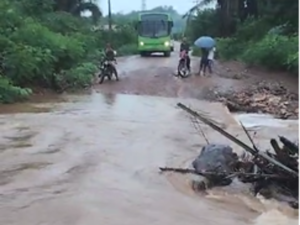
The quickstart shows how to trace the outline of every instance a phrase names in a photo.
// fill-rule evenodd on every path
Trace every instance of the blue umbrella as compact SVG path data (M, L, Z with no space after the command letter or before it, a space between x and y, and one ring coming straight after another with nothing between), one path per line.
M198 47L201 48L211 49L210 48L214 47L216 43L214 39L208 36L203 36L199 38L193 43Z

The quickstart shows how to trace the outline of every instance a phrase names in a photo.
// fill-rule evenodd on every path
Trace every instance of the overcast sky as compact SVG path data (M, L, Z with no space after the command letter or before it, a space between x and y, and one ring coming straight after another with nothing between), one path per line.
M159 6L165 6L163 5L171 6L180 13L184 13L191 8L194 4L195 0L146 0L146 5L148 10L149 9ZM142 0L111 0L112 11L115 12L127 13L133 10L141 10ZM98 0L98 3L101 8L102 9L104 14L107 14L107 0Z

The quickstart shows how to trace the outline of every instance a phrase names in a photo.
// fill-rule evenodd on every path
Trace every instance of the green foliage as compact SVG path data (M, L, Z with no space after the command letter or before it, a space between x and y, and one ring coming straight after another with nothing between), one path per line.
M195 40L201 36L205 36L208 35L214 37L216 37L220 35L218 24L218 18L216 12L216 10L210 9L206 9L204 10L198 11L198 12L197 16L191 18L188 22L187 32L187 36L192 40Z
M17 100L23 100L25 99L32 93L30 89L26 88L22 88L17 86L15 86L6 78L2 76L0 76L0 102L5 103L12 103Z
M217 41L217 50L218 54L221 59L231 60L231 59L235 60L239 59L239 57L250 44L244 43L242 41L242 43L237 40L238 39L234 37L232 38L218 38Z
M257 20L249 20L239 26L236 33L231 37L218 39L217 46L219 56L224 59L232 59L241 60L250 65L259 65L276 70L287 70L297 74L298 70L298 35L283 35L279 27L271 28L271 25L267 25L266 20L262 18Z
M55 75L56 80L59 85L60 90L73 89L84 88L89 87L93 79L93 75L95 74L98 69L96 65L92 63L82 63L75 67Z
M285 36L281 35L275 35L269 34L259 41L255 43L250 47L245 50L242 56L241 56L243 60L249 64L259 65L263 65L269 68L274 69L285 69L290 70L295 72L298 71L298 36L292 37Z
M44 88L50 88L59 91L72 90L89 87L92 83L93 77L97 70L97 66L99 62L102 52L107 42L111 42L112 46L121 54L131 54L136 52L136 37L134 28L130 25L122 25L111 32L101 29L93 31L93 25L90 19L77 17L72 14L68 13L68 9L62 9L62 5L57 5L58 1L26 0L4 0L0 2L0 65L1 69L0 84L0 102L10 103L11 102L21 100L29 96L32 92L25 87L38 86ZM63 11L55 11L58 9Z

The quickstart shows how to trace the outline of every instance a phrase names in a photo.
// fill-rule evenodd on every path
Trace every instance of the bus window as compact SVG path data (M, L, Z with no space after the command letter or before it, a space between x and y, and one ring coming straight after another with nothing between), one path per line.
M169 30L167 25L167 21L161 20L160 21L156 21L155 24L155 35L156 37L160 37L167 36L169 34L168 30Z
M152 21L141 21L140 23L139 30L139 34L140 36L149 37L153 37L155 32L155 31Z

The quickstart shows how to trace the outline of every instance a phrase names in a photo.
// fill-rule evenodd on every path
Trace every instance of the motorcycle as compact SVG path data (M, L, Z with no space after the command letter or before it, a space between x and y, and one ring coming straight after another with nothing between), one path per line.
M116 77L116 80L119 80L117 73L117 72L116 68L114 64L118 63L117 62L115 58L114 61L110 61L105 59L102 59L99 67L100 73L99 72L99 77L100 79L99 84L102 84L106 76L107 77L109 81L110 79L111 81L112 77L114 73ZM114 55L116 55L116 51L114 51Z
M181 51L180 54L180 58L177 70L178 75L183 78L185 78L189 76L190 74L190 72L188 68L187 63L188 52L184 51Z
M99 84L102 84L105 78L105 76L108 80L112 80L112 76L117 73L115 66L113 61L104 60L100 65L99 67L100 71L99 76L100 79ZM116 80L118 80L118 78L116 75Z

